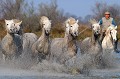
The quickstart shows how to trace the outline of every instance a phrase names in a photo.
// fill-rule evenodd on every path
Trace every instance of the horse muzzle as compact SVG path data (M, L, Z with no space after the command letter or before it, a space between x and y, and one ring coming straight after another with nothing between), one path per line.
M98 31L96 31L95 34L98 35L101 33Z
M78 33L75 32L75 33L70 34L73 35L71 36L75 38L78 37Z
M46 30L45 33L47 35L51 34L50 33L50 31Z
M113 42L116 42L117 40L118 39L113 39Z

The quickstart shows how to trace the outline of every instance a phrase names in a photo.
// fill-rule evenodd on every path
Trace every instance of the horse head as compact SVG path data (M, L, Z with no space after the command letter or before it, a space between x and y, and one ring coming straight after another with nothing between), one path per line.
M48 35L50 34L51 28L51 20L47 19L49 18L45 16L42 16L40 20L40 24L45 31L45 34Z
M78 20L73 19L75 18L70 17L65 23L66 29L66 33L72 35L73 37L77 37L78 35L79 25L78 24Z
M96 35L100 35L101 31L100 27L99 22L98 22L94 19L92 20L90 20L90 22L92 25L92 29L94 34Z
M113 41L113 42L117 41L117 29L116 31L117 27L118 26L110 25L107 29L105 34L110 37Z
M13 19L11 20L5 20L5 26L8 33L18 33L19 29L20 31L20 26L22 22L22 21L15 23Z

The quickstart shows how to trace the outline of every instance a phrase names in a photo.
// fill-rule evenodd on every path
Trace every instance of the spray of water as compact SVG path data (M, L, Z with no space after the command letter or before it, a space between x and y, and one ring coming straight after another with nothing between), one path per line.
M55 73L59 73L74 74L81 74L90 75L92 69L102 68L102 69L115 67L118 66L119 66L116 61L115 54L116 53L112 52L104 51L101 56L102 56L99 61L97 58L99 58L94 55L90 54L81 54L80 52L75 56L68 60L64 63L63 64L55 62L52 62L48 60L43 60L43 61L38 63L38 61L37 60L32 58L31 55L31 50L29 49L27 49L23 51L23 53L20 58L19 58L15 60L6 61L4 62L1 57L1 60L0 63L1 63L0 66L1 69L5 68L5 69L7 68L13 70L19 69L28 70L32 70L32 72L38 71L37 72ZM2 57L2 53L0 53L0 54Z

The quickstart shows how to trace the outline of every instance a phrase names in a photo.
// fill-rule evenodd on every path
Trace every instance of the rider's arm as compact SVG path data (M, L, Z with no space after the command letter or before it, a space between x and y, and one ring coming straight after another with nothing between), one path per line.
M102 23L102 18L99 22L99 25L102 25L103 21Z
M115 27L116 25L116 24L114 20L112 20L112 23Z

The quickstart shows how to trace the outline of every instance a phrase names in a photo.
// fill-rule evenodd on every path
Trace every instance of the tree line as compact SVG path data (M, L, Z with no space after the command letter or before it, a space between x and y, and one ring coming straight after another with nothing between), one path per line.
M99 20L104 16L104 12L106 11L110 11L111 15L115 20L118 26L120 23L120 5L112 4L114 5L109 5L106 3L97 2L92 6L91 7L92 14L88 15L83 19L82 20L80 16L78 17L75 15L69 13L65 13L64 10L58 8L57 1L58 0L51 0L51 2L49 3L39 3L39 4L36 9L35 5L32 0L29 4L27 0L1 0L0 5L0 19L1 17L0 25L1 23L3 18L3 20L6 19L12 19L14 18L19 19L23 21L22 25L24 29L24 31L29 32L36 32L40 30L41 30L39 22L40 17L44 15L45 16L46 16L52 20L52 23L53 29L57 29L53 31L57 32L56 31L61 33L62 31L63 33L62 27L63 29L63 24L66 19L71 16L80 20L79 21L80 26L87 26L89 24L89 20L92 18L96 18L94 19ZM4 28L3 27L1 24L0 29Z

